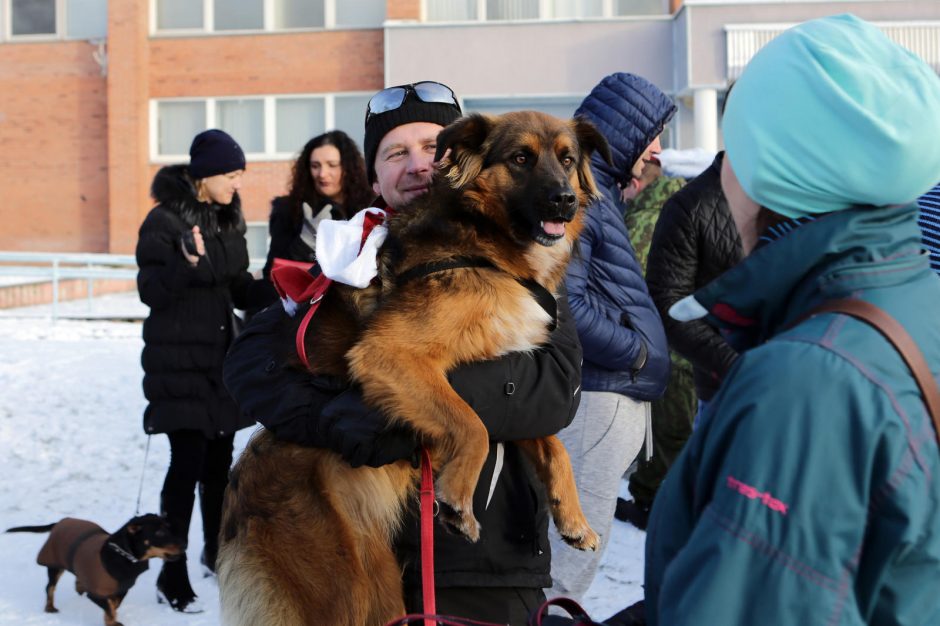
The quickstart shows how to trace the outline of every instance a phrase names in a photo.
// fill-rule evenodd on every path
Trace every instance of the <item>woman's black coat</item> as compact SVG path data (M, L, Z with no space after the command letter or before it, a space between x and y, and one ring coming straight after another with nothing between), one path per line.
M211 438L224 436L255 423L241 413L222 383L222 363L233 336L231 325L233 306L245 310L271 290L269 286L254 280L247 270L249 261L245 236L246 228L237 194L228 206L199 202L185 166L169 166L161 169L154 179L151 192L158 205L150 211L140 228L136 254L139 271L137 280L140 299L151 309L143 327L144 348L141 359L145 374L143 382L145 396L149 403L144 414L144 429L149 434L195 428ZM205 243L206 253L193 268L181 253L181 235L199 225Z

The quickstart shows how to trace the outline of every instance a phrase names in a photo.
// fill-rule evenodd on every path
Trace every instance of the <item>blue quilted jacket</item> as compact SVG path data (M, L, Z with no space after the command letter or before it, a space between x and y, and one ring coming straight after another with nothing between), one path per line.
M667 383L670 369L668 347L661 319L652 301L625 227L617 183L663 128L675 111L675 105L659 89L638 76L619 72L605 78L583 101L576 113L594 123L610 144L614 164L609 165L596 155L592 160L592 169L602 197L587 208L585 228L579 240L579 251L571 261L566 279L570 305L583 348L582 386L584 391L611 391L639 400L652 400L661 397Z

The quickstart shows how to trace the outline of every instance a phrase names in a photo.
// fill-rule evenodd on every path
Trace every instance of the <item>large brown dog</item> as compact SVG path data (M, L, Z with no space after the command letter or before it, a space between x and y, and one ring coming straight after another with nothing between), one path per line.
M437 138L440 170L427 197L389 220L389 235L379 254L380 287L360 290L334 284L313 319L305 344L315 372L344 376L361 384L366 401L412 426L431 448L441 517L473 542L481 531L472 511L472 496L489 447L487 431L473 410L452 389L445 374L459 364L534 349L547 340L552 317L533 295L541 286L553 294L562 280L573 245L581 229L583 209L597 193L590 170L589 155L597 150L609 160L608 144L591 124L576 120L564 121L536 112L516 112L497 117L469 116L447 127ZM405 506L414 495L419 472L405 461L379 468L352 468L335 453L276 441L270 433L256 434L235 466L226 499L218 569L225 624L292 625L310 623L357 626L382 624L404 613L400 567L390 546ZM521 442L546 486L556 526L567 541L579 549L596 549L598 539L581 512L568 455L557 437Z

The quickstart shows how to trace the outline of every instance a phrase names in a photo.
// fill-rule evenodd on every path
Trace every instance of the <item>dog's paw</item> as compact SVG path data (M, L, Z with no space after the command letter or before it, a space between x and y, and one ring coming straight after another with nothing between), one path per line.
M576 528L568 529L566 533L559 530L559 534L566 543L579 550L586 551L596 551L600 543L599 537L595 531L585 524Z
M438 512L439 519L444 523L449 530L464 537L469 541L474 543L479 540L480 532L480 525L471 512L456 508L442 500L438 500L439 507Z

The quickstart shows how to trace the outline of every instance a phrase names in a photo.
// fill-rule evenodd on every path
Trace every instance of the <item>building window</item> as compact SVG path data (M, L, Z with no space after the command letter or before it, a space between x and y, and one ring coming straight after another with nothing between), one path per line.
M386 3L372 0L337 0L335 7L335 24L337 28L350 27L373 27L382 25L386 15Z
M206 128L206 101L167 101L157 103L157 138L156 153L167 155L188 155L191 141L194 136Z
M373 93L357 95L337 95L335 99L333 128L344 131L348 135L361 147L364 137L364 124L366 107Z
M204 22L204 10L202 0L157 0L156 5L156 30L179 30L202 29Z
M251 160L282 160L294 158L306 142L313 137L331 129L344 130L358 145L362 142L365 107L372 93L274 95L266 96L152 100L151 158L157 162L170 162L186 160L193 136L208 128L220 128L233 136Z
M155 9L153 16L153 30L155 34L198 33L225 33L233 31L273 31L318 28L378 28L384 23L386 12L386 0L153 0Z
M6 28L0 29L0 38L5 39L15 38L60 39L95 39L105 37L107 32L107 0L0 0L0 16L7 16Z
M321 28L325 26L325 0L275 0L274 5L274 29L303 28Z
M107 33L107 0L66 0L66 37L77 39L87 39L104 38Z
M56 0L11 0L10 6L11 22L11 36L34 35L56 35Z
M0 0L0 40L36 39L40 40L57 39L103 39L107 33L107 0Z
M264 0L214 0L214 23L215 29L220 31L231 30L264 30Z
M423 9L425 20L429 22L454 21L498 21L556 19L594 18L657 14L667 14L668 8L666 0L424 0Z
M295 98L276 98L276 127L277 131L276 148L277 153L298 153L306 142L311 138L325 132L325 98L319 97L299 97Z

